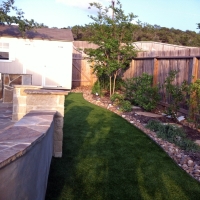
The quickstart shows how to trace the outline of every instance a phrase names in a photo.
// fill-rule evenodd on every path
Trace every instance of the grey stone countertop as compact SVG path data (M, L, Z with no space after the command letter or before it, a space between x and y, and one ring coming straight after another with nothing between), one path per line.
M58 95L66 95L70 92L65 90L60 90L46 89L25 89L24 92L28 94L42 94L47 95L51 94Z
M28 151L38 142L44 137L52 123L54 116L56 113L56 111L48 111L44 110L46 111L32 111L27 114L20 120L12 126L4 131L0 133L0 169L23 155Z

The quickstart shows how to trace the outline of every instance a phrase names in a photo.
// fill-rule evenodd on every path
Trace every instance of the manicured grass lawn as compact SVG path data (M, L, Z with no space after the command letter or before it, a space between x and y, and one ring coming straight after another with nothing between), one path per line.
M171 200L200 199L200 184L188 175L174 163L172 159L157 145L142 132L117 115L105 109L96 106L89 103L83 99L82 94L72 94L68 95L66 99L64 125L63 157L60 159L53 158L50 171L46 199L49 200L66 200L133 200L145 199L157 200L162 199Z

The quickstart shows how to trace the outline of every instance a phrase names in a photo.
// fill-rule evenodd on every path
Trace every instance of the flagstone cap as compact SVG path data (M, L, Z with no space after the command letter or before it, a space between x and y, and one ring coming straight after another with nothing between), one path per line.
M27 94L37 94L52 95L50 94L55 95L66 95L70 92L69 91L63 90L55 90L41 89L26 89L23 91Z
M31 149L32 149L34 145L41 141L43 137L47 134L53 120L54 116L57 112L53 110L47 111L48 110L43 111L39 110L41 111L31 111L27 114L20 120L11 127L0 134L0 169L17 159L26 153Z

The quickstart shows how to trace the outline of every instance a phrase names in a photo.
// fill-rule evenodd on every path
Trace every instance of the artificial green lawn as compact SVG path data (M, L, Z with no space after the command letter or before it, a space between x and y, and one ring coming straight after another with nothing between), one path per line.
M65 104L64 130L63 153L63 158L53 158L50 171L46 196L46 200L60 199L65 200L130 200L148 199L155 200L162 199L171 200L200 199L200 183L193 179L175 164L171 158L157 145L141 131L136 128L119 116L105 109L96 106L89 103L83 99L82 94L76 94L72 93L67 96Z

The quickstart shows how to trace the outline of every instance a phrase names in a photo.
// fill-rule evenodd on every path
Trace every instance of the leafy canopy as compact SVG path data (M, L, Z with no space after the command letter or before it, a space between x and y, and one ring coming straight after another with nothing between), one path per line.
M132 57L136 56L136 51L132 43L133 26L132 21L136 16L132 13L126 15L122 9L122 5L118 0L115 7L114 4L107 7L103 8L101 4L97 3L90 3L90 7L95 7L98 11L96 16L89 16L93 21L93 23L90 23L90 29L93 33L90 38L90 42L98 45L98 49L86 49L86 52L89 56L89 62L93 63L92 67L99 78L104 75L110 76L110 81L112 77L114 78L113 87L113 93L114 93L116 77L120 74L121 70L129 66ZM112 10L112 15L110 15L110 10ZM110 92L111 90L111 81L110 82Z
M14 5L15 1L13 0L6 0L8 1L3 1L1 5L0 6L0 24L7 24L9 25L14 24L18 24L20 32L23 33L27 32L26 31L31 29L35 27L42 27L46 26L44 24L40 24L34 21L33 19L29 20L25 19L24 16L24 12L20 9L19 9L15 6ZM15 15L11 16L9 15L11 11L14 11L15 13Z

